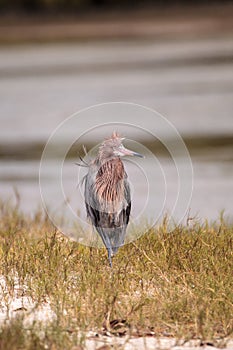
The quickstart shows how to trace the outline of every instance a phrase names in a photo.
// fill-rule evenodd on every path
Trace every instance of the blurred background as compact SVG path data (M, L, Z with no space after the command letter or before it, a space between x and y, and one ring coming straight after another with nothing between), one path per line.
M49 136L60 123L77 111L95 104L112 101L123 101L141 104L154 109L163 115L175 126L187 145L192 158L194 173L194 187L190 210L192 216L217 220L222 209L232 220L233 185L233 3L229 1L193 1L79 0L0 0L0 162L0 195L2 199L15 198L15 192L19 192L21 209L32 214L41 204L38 177L38 171L42 151ZM170 180L170 191L178 184L172 181L172 173L169 174L169 158L158 145L152 145L149 138L137 142L143 142L161 158ZM48 187L53 187L53 169L49 168ZM87 142L87 148L95 144L96 140L92 137ZM70 158L72 165L77 154L71 152ZM139 201L142 193L138 192L135 202ZM157 125L146 125L155 131ZM74 174L70 171L67 180ZM150 158L146 162L150 167Z

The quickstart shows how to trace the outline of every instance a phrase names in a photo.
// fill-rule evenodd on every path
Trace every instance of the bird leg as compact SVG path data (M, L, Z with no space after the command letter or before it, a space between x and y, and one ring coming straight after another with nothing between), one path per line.
M108 252L108 258L110 267L112 268L112 252L111 248L107 248Z

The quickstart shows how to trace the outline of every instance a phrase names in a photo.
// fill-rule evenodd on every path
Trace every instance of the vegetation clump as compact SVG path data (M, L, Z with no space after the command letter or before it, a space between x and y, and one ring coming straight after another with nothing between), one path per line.
M202 342L211 342L231 338L233 333L233 226L220 219L218 223L194 223L183 226L178 226L170 234L167 229L166 220L158 227L149 229L147 233L137 240L122 247L114 258L113 269L109 269L105 250L86 247L72 241L58 231L42 213L38 213L33 217L26 216L17 209L1 202L0 215L0 282L1 304L0 349L68 349L81 343L90 330L98 334L138 336L173 337L185 339L198 339ZM36 312L46 306L50 316L36 318ZM25 304L12 309L12 303L23 298ZM33 321L29 318L34 315Z

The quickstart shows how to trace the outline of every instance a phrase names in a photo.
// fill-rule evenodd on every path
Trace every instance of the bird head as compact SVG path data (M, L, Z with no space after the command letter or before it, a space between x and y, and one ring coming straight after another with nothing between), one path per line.
M144 156L138 153L128 149L124 147L123 143L124 138L121 138L119 134L118 133L114 131L110 138L107 139L101 144L99 153L102 158L117 157L131 156L135 156L143 158Z

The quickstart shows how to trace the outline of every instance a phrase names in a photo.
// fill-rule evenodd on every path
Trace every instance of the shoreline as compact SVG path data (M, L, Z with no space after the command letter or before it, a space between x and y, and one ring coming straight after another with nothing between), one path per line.
M0 34L0 45L14 44L62 42L74 42L112 40L161 40L176 39L176 40L213 37L220 36L232 36L233 30L232 15L233 17L233 6L229 4L223 5L216 5L211 8L204 6L191 7L185 6L171 6L167 8L147 9L119 12L121 11L108 11L100 13L95 13L75 15L44 15L30 16L22 14L15 14L1 15Z

